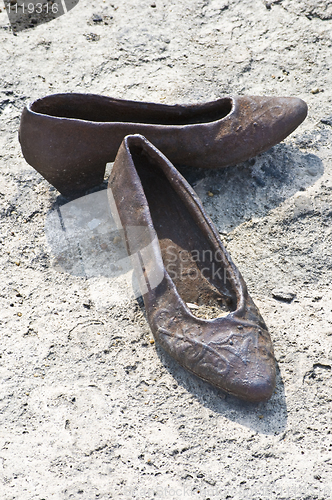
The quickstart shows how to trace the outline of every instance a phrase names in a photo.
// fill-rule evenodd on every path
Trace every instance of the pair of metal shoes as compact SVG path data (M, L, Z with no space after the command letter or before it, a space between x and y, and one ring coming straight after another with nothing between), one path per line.
M307 107L303 101L295 98L229 97L204 105L172 106L118 100L94 95L63 94L44 97L23 110L19 135L23 153L27 161L65 196L79 195L103 181L106 163L115 160L108 186L109 200L113 216L122 230L139 282L151 330L162 347L186 369L220 389L248 401L256 402L269 400L275 387L276 370L272 343L264 321L248 293L244 280L229 256L195 192L170 161L197 167L216 168L237 163L268 149L291 133L306 117Z

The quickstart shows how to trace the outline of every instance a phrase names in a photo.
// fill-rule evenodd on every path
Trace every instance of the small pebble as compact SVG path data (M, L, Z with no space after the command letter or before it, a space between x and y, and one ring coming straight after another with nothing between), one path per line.
M325 117L321 119L321 121L322 123L327 125L332 126L332 116L328 116L330 117Z
M273 298L282 302L291 303L294 298L295 298L296 294L293 292L289 290L281 289L274 289L272 292L272 294Z
M84 34L85 38L89 41L96 42L94 41L99 41L100 39L100 35L94 33L90 33L88 34Z
M207 192L208 196L212 197L215 195L210 191Z
M199 309L199 306L193 303L186 303L186 305L187 305L189 309Z
M317 94L322 91L318 88L314 88L316 89L312 89L311 92L313 94Z
M93 22L98 23L103 21L103 18L98 14L93 14L92 18Z

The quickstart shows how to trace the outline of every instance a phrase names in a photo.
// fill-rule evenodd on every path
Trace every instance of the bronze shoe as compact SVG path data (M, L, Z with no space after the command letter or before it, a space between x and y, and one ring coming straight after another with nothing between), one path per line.
M275 386L276 369L272 343L266 326L257 308L248 294L246 284L221 242L217 231L206 214L200 200L188 183L166 157L141 135L132 135L125 138L120 146L108 184L108 196L113 216L122 230L128 251L131 256L144 300L148 321L154 336L163 348L184 367L202 379L221 389L242 399L255 402L268 400Z
M299 98L255 97L241 96L225 97L209 103L190 105L169 105L129 101L91 94L55 94L38 100L25 108L22 115L19 136L23 154L27 162L40 173L65 196L79 194L103 182L106 163L114 160L121 142L126 135L140 133L144 135L174 163L205 168L219 168L238 163L263 152L284 139L306 118L307 105Z

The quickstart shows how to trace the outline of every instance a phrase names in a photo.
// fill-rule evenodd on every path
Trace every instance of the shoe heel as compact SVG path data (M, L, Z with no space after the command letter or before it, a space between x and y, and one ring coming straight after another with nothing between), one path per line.
M23 155L27 162L63 195L69 197L82 195L87 190L97 186L103 183L106 166L105 152L98 150L98 145L87 129L85 122L80 123L72 127L70 120L55 119L51 116L43 115L33 112L30 108L25 108L22 114L19 132L19 139Z

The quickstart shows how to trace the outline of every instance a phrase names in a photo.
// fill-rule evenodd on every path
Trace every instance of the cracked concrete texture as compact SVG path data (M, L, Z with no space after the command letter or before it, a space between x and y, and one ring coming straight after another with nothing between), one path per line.
M266 7L270 9L272 5L279 4L287 10L293 13L305 15L308 19L317 18L324 20L328 20L332 19L332 2L324 0L309 1L305 0L265 0Z
M166 498L179 499L332 499L331 376L332 303L331 208L332 192L331 111L331 1L198 0L106 3L81 1L71 12L51 22L12 36L4 8L0 14L1 65L0 86L1 315L0 461L1 499L20 499ZM22 157L17 137L20 115L25 102L55 92L92 92L122 98L169 103L202 102L230 94L289 95L303 98L309 105L309 117L286 141L248 162L215 173L184 168L183 172L200 195L270 329L278 365L277 391L268 403L256 405L244 403L213 388L183 370L154 343L139 300L131 297L130 283L123 288L105 271L105 255L100 250L101 274L88 275L73 271L71 254L64 255L61 267L47 234L47 222L66 202Z

